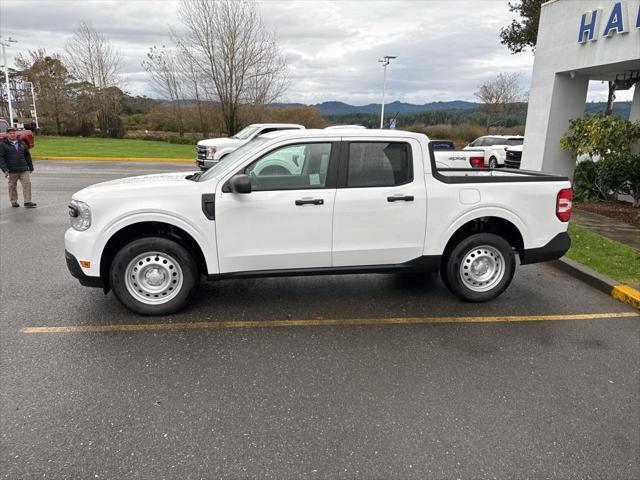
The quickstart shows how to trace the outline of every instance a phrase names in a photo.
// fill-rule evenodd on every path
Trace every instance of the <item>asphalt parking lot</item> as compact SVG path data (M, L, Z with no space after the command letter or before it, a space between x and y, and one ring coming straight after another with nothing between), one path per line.
M358 275L203 282L194 304L183 314L150 319L131 314L110 294L80 286L67 272L62 238L68 223L67 206L72 193L89 184L125 176L192 168L187 164L151 164L95 162L38 162L33 180L37 210L11 209L5 186L0 189L0 409L0 479L212 479L216 478L511 479L640 479L640 319L637 311L545 264L520 267L508 292L488 304L465 304L449 293L436 276Z

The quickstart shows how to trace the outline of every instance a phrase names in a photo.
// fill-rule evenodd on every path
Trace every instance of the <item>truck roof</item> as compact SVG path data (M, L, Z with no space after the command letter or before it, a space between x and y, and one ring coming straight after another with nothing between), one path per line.
M280 123L255 123L248 125L250 126L265 127L288 127L301 129L305 129L306 128L302 125L298 124Z
M271 132L262 135L260 137L272 139L286 137L293 137L302 136L305 138L334 138L337 136L355 136L364 138L387 137L423 139L427 136L423 134L399 130L381 129L363 129L357 128L347 129L307 129L303 131L288 130Z

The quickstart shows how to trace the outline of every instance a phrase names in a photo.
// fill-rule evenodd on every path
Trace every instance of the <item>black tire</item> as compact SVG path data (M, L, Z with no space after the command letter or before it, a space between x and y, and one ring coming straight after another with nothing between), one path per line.
M498 167L498 163L496 158L492 156L489 160L489 168L496 168Z
M471 302L485 302L498 296L508 287L512 280L515 270L515 254L510 244L503 238L497 235L489 233L479 233L469 236L461 241L452 249L450 254L444 259L441 269L441 275L444 283L451 292L463 300ZM488 246L498 251L502 255L501 267L503 271L502 277L485 291L476 291L469 287L462 277L461 270L461 263L474 253L473 250L483 246Z
M123 247L115 256L111 264L109 275L111 287L119 301L126 307L136 313L147 316L164 315L175 313L183 309L191 299L199 286L200 276L197 264L193 257L187 249L179 243L171 239L159 237L145 237L134 240ZM164 303L152 304L145 303L131 294L126 283L127 268L134 259L148 252L157 252L161 255L166 255L174 261L181 272L182 281L177 292L170 292L171 298ZM142 290L138 291L143 294Z

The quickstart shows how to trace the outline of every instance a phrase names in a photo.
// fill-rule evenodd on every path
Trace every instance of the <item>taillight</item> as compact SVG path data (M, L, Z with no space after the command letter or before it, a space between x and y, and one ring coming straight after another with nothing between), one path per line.
M470 157L470 163L471 167L476 169L480 169L484 168L484 158L483 156L477 157L472 157L474 156Z
M563 222L568 222L571 216L572 203L573 193L572 189L561 189L557 195L556 210L556 217Z

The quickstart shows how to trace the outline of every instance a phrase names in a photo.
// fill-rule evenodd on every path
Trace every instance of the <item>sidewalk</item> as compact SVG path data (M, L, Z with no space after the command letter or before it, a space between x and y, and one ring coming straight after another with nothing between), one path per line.
M571 222L584 227L600 235L627 245L640 250L640 229L634 226L602 215L582 210L573 209L571 218Z

